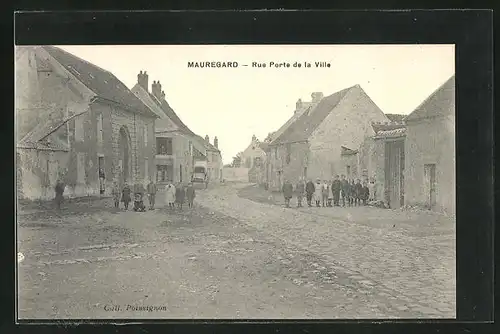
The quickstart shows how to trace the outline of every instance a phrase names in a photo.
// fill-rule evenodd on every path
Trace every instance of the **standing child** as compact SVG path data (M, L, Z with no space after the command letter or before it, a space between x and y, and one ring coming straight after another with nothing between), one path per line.
M370 194L367 182L366 181L363 183L362 192L362 197L363 205L367 206L367 202L369 198Z
M131 200L131 190L127 183L125 183L123 188L122 191L122 202L124 203L125 209L126 210L128 210L128 207Z
M315 186L315 193L314 195L315 199L316 207L320 207L320 205L322 197L322 185L319 179L317 179Z
M351 179L349 183L349 206L354 206L355 194L356 188L354 179Z
M179 182L177 186L176 185L175 198L177 205L177 207L182 210L183 202L184 204L185 194L185 190L183 184Z
M369 195L369 201L375 201L376 198L375 193L375 182L374 178L371 178L369 184L368 183Z
M323 182L321 186L322 194L322 206L325 207L326 207L328 203L327 204L328 198L328 182L325 180L323 180Z
M114 201L114 207L118 209L119 207L120 197L121 193L117 182L116 181L113 183L112 194Z
M327 193L328 199L328 207L332 207L333 197L332 186L333 188L333 180L328 183L328 190L327 188L328 195Z
M171 210L172 208L173 210L175 200L176 190L175 186L169 181L165 189L166 195L166 202Z
M312 202L313 196L315 192L315 187L314 183L310 180L309 180L306 185L306 195L307 203L309 207L312 207Z
M188 201L188 207L191 208L193 207L195 195L195 190L192 183L189 183L187 188L186 190L186 194Z
M357 206L361 205L361 203L363 196L363 187L361 184L360 178L356 180L355 189L355 205Z
M303 180L302 177L299 180L299 181L296 186L297 202L297 207L302 207L302 203L303 197L305 190L305 185Z
M55 201L57 209L60 210L61 208L61 203L62 203L64 198L63 195L65 189L65 185L61 179L62 178L58 178L58 179L55 186Z

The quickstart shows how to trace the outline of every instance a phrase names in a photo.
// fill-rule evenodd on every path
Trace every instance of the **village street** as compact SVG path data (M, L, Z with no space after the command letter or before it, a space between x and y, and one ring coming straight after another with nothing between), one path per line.
M198 192L194 209L172 212L163 205L162 193L157 197L158 209L144 213L116 211L109 200L80 201L68 204L59 215L51 211L23 210L20 214L18 224L18 249L26 257L19 265L19 318L255 318L455 318L455 230L452 218L439 215L368 208L282 208L280 195L271 195L254 186L229 183Z

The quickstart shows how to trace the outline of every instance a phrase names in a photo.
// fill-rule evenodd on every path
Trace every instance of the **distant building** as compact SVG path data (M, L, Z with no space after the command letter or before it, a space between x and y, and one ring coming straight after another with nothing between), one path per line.
M452 214L456 213L455 134L455 76L453 76L427 98L424 102L405 118L407 129L405 148L406 153L405 166L405 203L409 205L423 205L433 210L447 212Z
M59 176L66 184L65 194L71 196L80 196L104 193L110 194L112 182L127 183L145 182L154 171L154 123L157 116L153 113L121 82L111 73L56 47L45 46L41 47L16 47L16 68L15 95L17 150L17 184L19 197L33 199L48 199L54 197L54 187Z
M371 123L378 121L390 121L358 84L323 98L319 102L309 106L304 110L296 114L300 115L290 122L284 131L275 138L269 145L268 167L268 183L270 188L275 190L280 189L285 178L295 183L301 176L310 179L329 179L338 174L351 174L354 168L346 164L342 156L347 152L356 150L367 137L375 135Z

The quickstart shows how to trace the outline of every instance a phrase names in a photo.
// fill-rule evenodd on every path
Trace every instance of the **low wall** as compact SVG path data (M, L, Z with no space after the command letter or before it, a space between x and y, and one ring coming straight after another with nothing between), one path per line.
M232 182L248 182L249 178L248 177L249 168L242 168L244 167L236 168L224 167L222 172L222 176L225 181Z

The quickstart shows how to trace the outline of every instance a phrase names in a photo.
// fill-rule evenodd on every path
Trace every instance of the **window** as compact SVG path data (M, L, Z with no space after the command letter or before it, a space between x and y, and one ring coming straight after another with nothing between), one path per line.
M346 173L347 177L351 177L351 166L346 166Z
M144 125L144 144L146 148L148 145L148 129L147 125Z
M210 162L211 162L211 153L209 152L207 152L207 161Z
M83 120L82 116L77 116L75 119L75 134L74 132L75 141L83 141L84 139L84 131Z
M261 157L255 157L254 160L254 166L256 167L260 167L261 165Z
M149 178L149 162L147 158L146 157L144 164L145 164L144 167L145 168L144 173L144 178L147 179Z
M156 142L157 154L160 155L172 155L173 153L173 145L172 138L156 138Z
M97 127L98 143L101 144L103 143L103 116L101 112L98 117Z
M192 143L190 140L188 146L189 151L189 155L192 156L193 154L193 148Z
M289 164L291 160L291 144L287 143L289 144L286 144L286 163Z
M278 151L276 146L274 149L274 156L277 160L278 156Z
M161 182L172 181L173 183L173 177L174 173L172 165L157 165L157 182Z

